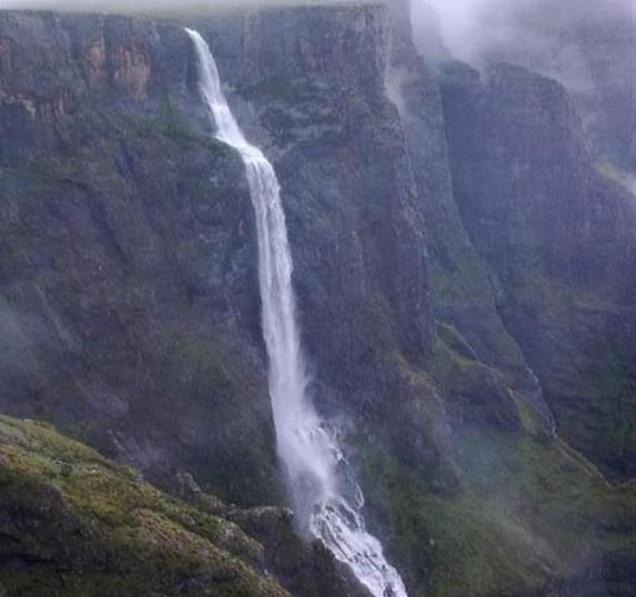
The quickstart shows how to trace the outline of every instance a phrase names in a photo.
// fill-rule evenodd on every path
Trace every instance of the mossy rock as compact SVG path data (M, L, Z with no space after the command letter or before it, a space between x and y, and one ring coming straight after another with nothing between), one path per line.
M44 594L71 596L96 596L149 595L282 596L288 593L264 571L263 547L242 532L235 524L199 510L162 493L142 481L132 469L111 463L89 448L63 437L47 425L0 416L0 585L7 596L38 596Z
M630 595L633 588L633 570L636 559L636 542L633 535L633 513L636 509L636 485L611 486L591 463L559 439L534 438L524 432L454 431L453 454L459 485L451 493L440 493L413 476L409 469L376 446L360 441L358 464L366 480L369 517L373 525L391 530L386 539L387 555L401 567L411 595L448 597L507 596L589 596Z

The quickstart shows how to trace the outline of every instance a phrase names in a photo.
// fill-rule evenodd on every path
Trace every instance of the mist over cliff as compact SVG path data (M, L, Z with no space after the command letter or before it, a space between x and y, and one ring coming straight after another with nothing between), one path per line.
M488 63L505 61L522 65L561 82L573 96L598 154L631 176L636 175L636 114L633 108L636 85L636 5L628 0L610 0L599 2L595 0L516 0L509 2L494 0L457 0L449 2L432 0L428 3L423 0L412 2L412 14L416 38L422 45L430 40L431 32L427 25L432 19L429 7L433 7L439 17L443 40L453 56L481 68Z
M173 0L139 0L132 5L122 0L87 0L83 2L79 0L1 0L0 8L54 10L91 12L100 11L119 13L154 11L168 11L172 12L185 11L196 11L200 12L219 11L225 12L229 10L251 8L332 4L341 4L352 3L345 0L195 0L186 0L180 3ZM360 0L360 3L368 3L367 0Z
M609 0L600 2L596 0L489 0L416 0L411 4L415 21L422 16L427 6L433 8L439 16L444 39L455 56L470 62L481 59L491 50L502 45L539 48L546 53L556 50L560 53L568 49L558 45L558 41L551 36L564 27L574 28L584 23L621 19L633 23L636 18L635 6L628 0Z
M636 202L630 177L634 94L628 69L632 40L624 2L429 2L321 2L244 5L229 1L210 3L135 3L133 16L123 3L46 3L47 12L0 10L0 596L151 597L166 595L370 597L356 566L384 579L370 590L429 597L632 597L636 567L632 517L636 503ZM353 534L372 547L359 557L336 553Z

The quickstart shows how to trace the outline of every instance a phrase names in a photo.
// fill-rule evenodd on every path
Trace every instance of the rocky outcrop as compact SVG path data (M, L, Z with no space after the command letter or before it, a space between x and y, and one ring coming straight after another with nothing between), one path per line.
M531 73L523 68L505 64L491 66L481 78L477 72L458 65L447 67L444 87L445 107L453 156L452 163L458 205L473 242L488 261L504 276L525 269L543 269L549 273L586 284L595 283L629 282L623 275L634 256L634 206L628 194L606 180L595 169L580 118L564 88L554 81ZM469 178L474 190L468 190Z
M370 596L321 544L306 545L295 533L290 512L276 508L245 510L225 504L210 494L204 494L188 474L180 474L177 493L183 501L169 497L144 483L138 472L109 461L88 448L61 435L46 424L0 417L0 585L5 595L37 596L46 590L65 595L208 595L281 596L290 594L312 596L333 595Z
M440 346L462 344L479 382L471 381L472 389L468 394L453 385L445 374L436 381L442 388L455 425L492 425L497 428L516 429L520 423L517 407L510 399L511 392L526 403L542 418L545 432L550 433L553 426L553 417L543 398L542 390L513 337L509 334L499 316L491 284L489 270L476 251L465 229L455 200L447 141L447 128L438 78L430 63L429 56L420 55L412 41L409 26L396 18L395 39L388 84L389 95L394 94L404 128L407 148L415 179L419 206L426 229L431 293L435 317L441 329L437 339ZM435 366L430 372L435 377Z
M60 435L47 425L1 417L0 422L0 583L4 595L36 596L48 591L65 595L205 595L209 594L282 597L289 594L264 571L263 547L229 521L206 513L173 499L144 483L132 470L108 461L93 451Z

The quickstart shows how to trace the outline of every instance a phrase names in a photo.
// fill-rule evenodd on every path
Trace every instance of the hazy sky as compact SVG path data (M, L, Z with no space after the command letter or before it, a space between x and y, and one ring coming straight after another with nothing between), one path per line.
M636 21L636 0L411 0L414 18L422 17L430 21L430 13L424 9L424 3L432 6L440 16L443 37L447 46L456 57L470 61L485 47L515 40L519 35L523 37L528 30L532 29L532 19L541 19L544 25L579 19L582 15L598 13L607 15L616 12ZM0 8L38 8L79 10L138 11L200 7L230 8L243 5L300 4L311 0L0 0ZM314 3L344 2L348 0L313 0Z
M584 18L593 19L617 14L636 23L636 0L412 0L414 18L423 10L419 7L426 2L436 10L440 17L443 38L453 54L459 58L470 60L484 48L504 42L514 43L528 40L527 33L536 29L538 22L543 30L565 23L575 23Z
M0 8L41 8L52 9L83 10L88 11L92 10L127 11L133 10L138 11L167 8L208 7L230 8L241 5L268 5L279 4L302 3L304 0L0 0Z

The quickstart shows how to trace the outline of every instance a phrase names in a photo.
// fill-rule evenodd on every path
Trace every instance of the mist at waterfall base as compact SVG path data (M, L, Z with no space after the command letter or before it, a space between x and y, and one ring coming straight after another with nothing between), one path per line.
M351 471L328 426L321 420L307 395L308 382L297 323L292 278L293 267L279 185L275 171L260 149L247 142L225 99L215 61L205 40L195 31L187 30L195 47L198 64L199 90L217 129L216 138L238 151L244 163L256 219L259 255L259 277L262 307L262 326L269 362L269 388L276 431L278 454L286 469L291 497L300 526L307 532L323 541L337 559L349 565L360 582L366 586L375 597L406 597L405 587L397 571L386 561L380 542L366 531L361 509L364 504L363 494L351 475Z

